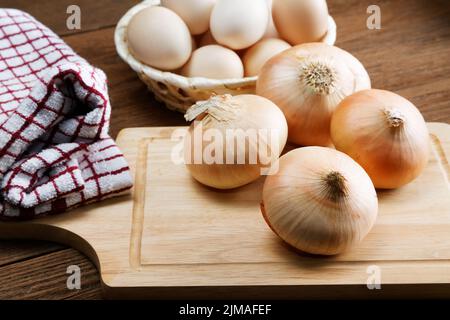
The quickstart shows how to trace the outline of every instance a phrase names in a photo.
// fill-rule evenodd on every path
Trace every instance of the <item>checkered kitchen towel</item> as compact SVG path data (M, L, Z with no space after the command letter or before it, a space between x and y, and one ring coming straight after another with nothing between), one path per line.
M102 71L93 67L71 50L56 34L24 12L12 9L0 9L0 219L26 219L58 213L82 204L96 201L123 193L132 186L129 168L122 154L108 134L110 111L106 77Z

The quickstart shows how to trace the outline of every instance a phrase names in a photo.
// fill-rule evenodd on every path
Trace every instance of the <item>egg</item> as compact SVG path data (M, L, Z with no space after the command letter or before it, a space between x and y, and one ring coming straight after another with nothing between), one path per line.
M204 46L213 44L217 44L217 42L212 35L210 31L207 31L207 32L200 36L199 43L199 47L203 47Z
M203 77L213 79L229 79L242 78L244 74L244 70L242 62L239 56L233 51L227 48L217 45L207 45L194 51L189 62L181 69L181 74L187 77Z
M276 29L273 19L272 12L272 8L273 0L266 0L267 4L269 8L269 22L264 35L263 38L279 38L279 34L277 30Z
M291 45L283 40L275 38L268 38L260 41L256 44L247 50L244 55L243 60L245 72L245 76L257 76L259 72L265 63L271 58L281 52L291 47Z
M210 30L215 40L220 44L236 50L244 49L249 47L254 44L262 38L267 28L269 20L269 9L266 0L218 0L212 11L210 23Z
M171 9L181 17L187 25L192 35L198 35L206 32L209 28L210 16L216 0L162 0L161 3L164 7Z
M273 0L272 14L276 28L281 38L287 41L292 45L296 45L309 42L318 42L326 35L328 24L328 10L326 0Z
M188 61L192 51L192 40L188 28L181 18L172 11L166 8L157 6L152 6L141 10L132 17L127 28L127 40L130 51L135 58L152 67L163 70L174 70L181 67Z

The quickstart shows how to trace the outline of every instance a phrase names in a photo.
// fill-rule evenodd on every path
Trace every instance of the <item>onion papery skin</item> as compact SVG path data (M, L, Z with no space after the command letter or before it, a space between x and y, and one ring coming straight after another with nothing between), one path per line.
M398 188L414 180L423 171L429 159L430 151L430 142L429 133L424 119L419 110L408 100L394 93L383 90L372 89L359 92L348 97L341 102L333 116L331 124L331 133L332 139L337 149L349 155L365 169L371 178L376 188L385 189Z
M286 117L289 129L288 140L296 144L307 146L331 146L330 125L332 114L339 103L347 96L357 91L371 88L369 75L361 63L349 53L339 48L322 43L308 43L291 48L271 58L264 66L259 75L256 88L256 93L267 98L272 101L282 110Z
M230 106L231 119L227 119L227 115L216 114L211 110L200 115L196 120L201 122L204 133L209 129L217 129L223 137L222 143L223 147L221 158L227 160L227 155L234 154L233 164L223 163L215 163L209 164L205 161L199 164L195 163L195 152L199 150L203 153L210 141L206 141L205 135L200 137L201 145L195 135L195 122L189 127L184 144L184 154L186 166L193 178L205 185L218 189L233 189L250 183L261 177L263 167L269 169L272 163L278 159L287 141L287 124L284 115L276 105L267 99L254 95L241 95L237 96L222 96ZM277 149L273 151L270 139L266 145L269 150L267 156L271 159L269 164L261 162L261 155L254 139L250 138L245 138L245 147L232 137L227 136L227 130L274 130L277 141L276 145ZM244 155L245 164L238 164L238 154ZM251 162L251 153L259 155L256 163ZM257 143L264 143L261 139Z
M346 155L334 149L321 147L306 147L293 150L281 157L278 162L279 168L276 174L268 176L264 184L262 210L264 218L272 230L285 242L296 249L307 253L321 255L335 255L346 251L359 242L368 234L375 222L378 211L378 202L375 189L368 175L356 162ZM335 183L328 177L340 177L339 184Z

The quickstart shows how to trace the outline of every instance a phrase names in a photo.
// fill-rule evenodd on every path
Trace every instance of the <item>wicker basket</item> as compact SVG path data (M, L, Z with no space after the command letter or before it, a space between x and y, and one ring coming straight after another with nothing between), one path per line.
M134 14L146 7L159 5L161 0L146 0L131 8L121 19L118 23L115 32L115 41L116 49L120 57L137 73L139 77L155 95L157 99L166 104L169 109L175 110L184 113L191 105L200 100L206 100L213 94L233 94L231 95L250 93L254 93L257 77L250 77L235 79L217 80L198 77L194 78L188 78L174 73L161 71L144 64L133 57L128 48L126 36L126 29L130 20ZM329 15L328 24L328 32L323 41L323 42L333 45L336 39L336 25L332 17Z

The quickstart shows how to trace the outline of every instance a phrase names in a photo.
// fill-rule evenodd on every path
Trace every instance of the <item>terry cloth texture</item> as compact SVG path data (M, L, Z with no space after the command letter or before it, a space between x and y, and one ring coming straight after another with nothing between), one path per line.
M93 67L78 55L55 34L28 14L15 9L0 9L0 219L28 219L62 212L83 204L97 201L123 193L131 187L131 178L127 162L113 140L108 135L110 113L111 109L108 94L106 76L101 70Z

